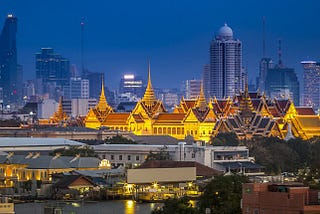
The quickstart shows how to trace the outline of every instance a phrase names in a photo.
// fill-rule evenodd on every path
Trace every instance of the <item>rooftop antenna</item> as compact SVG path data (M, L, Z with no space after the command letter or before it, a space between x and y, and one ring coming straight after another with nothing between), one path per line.
M84 25L85 25L84 21L84 17L83 16L80 23L81 29L81 68L82 76L83 78L87 75L86 74L84 67Z
M279 60L278 63L279 67L282 67L283 63L282 65L282 52L281 45L282 41L280 38L278 41L278 46L279 44L278 49L278 56Z
M263 37L262 46L263 58L267 57L266 56L266 43L265 32L266 18L267 17L263 16L262 23L262 29L263 27L262 31Z

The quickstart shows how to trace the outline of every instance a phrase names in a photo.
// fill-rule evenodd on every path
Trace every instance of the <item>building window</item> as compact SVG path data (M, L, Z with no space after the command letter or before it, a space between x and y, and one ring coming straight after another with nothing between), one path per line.
M162 128L158 128L158 134L162 134Z
M154 128L154 134L157 134L157 128Z
M192 153L192 158L195 158L195 153Z
M163 134L166 134L166 128L163 128Z
M122 155L119 155L119 160L122 160Z
M184 128L182 127L181 133L182 132L181 134L184 134Z
M105 154L101 156L103 157L101 158L106 159L106 155Z
M138 156L136 156L136 161L139 161L140 159L140 157Z
M168 130L168 134L171 134L171 128L169 126Z
M180 135L181 133L180 132L180 128L177 128L177 134Z
M131 155L128 155L127 157L127 161L128 159L130 162L131 158Z
M114 155L111 155L110 158L112 160L114 160Z

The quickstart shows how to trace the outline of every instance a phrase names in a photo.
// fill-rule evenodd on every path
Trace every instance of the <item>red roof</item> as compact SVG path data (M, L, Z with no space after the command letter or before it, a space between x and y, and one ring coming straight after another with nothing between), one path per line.
M315 114L314 110L310 107L296 107L296 110L299 115L315 115Z

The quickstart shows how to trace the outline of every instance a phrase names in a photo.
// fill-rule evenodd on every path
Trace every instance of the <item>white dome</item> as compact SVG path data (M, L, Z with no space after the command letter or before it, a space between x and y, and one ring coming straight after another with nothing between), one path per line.
M231 28L226 24L220 28L218 32L218 36L219 38L228 39L232 39L233 37L233 32Z

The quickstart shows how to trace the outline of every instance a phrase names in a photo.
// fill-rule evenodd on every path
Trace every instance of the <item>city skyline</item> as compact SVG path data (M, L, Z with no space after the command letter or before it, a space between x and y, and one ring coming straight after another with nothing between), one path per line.
M318 50L320 46L316 39L320 36L320 31L312 27L317 23L315 19L319 2L311 0L308 5L290 1L279 2L273 1L256 2L251 0L245 3L233 2L228 3L207 1L196 5L189 2L165 1L160 3L152 3L145 1L139 3L126 1L122 3L115 2L111 3L99 1L94 5L87 1L78 2L74 1L63 2L63 7L57 1L44 4L37 0L22 2L14 0L3 2L0 11L2 21L9 14L14 14L19 20L17 37L18 61L23 67L25 80L35 76L34 54L42 47L52 47L60 54L69 59L72 64L76 64L80 74L81 72L81 32L80 23L83 18L85 24L84 29L84 63L86 68L94 72L104 72L107 86L111 88L117 88L119 79L123 73L133 72L146 78L147 70L147 57L151 58L151 69L155 87L177 87L184 79L200 78L203 65L209 62L209 50L210 42L220 27L226 22L234 30L236 38L240 39L243 44L243 66L247 67L250 81L254 82L259 72L259 62L262 55L262 17L266 16L266 33L267 55L277 62L277 39L281 38L283 42L283 62L289 67L294 67L298 74L300 83L302 79L302 67L299 62L306 59L318 60ZM283 12L289 6L289 12ZM169 79L165 77L169 75L173 77Z

